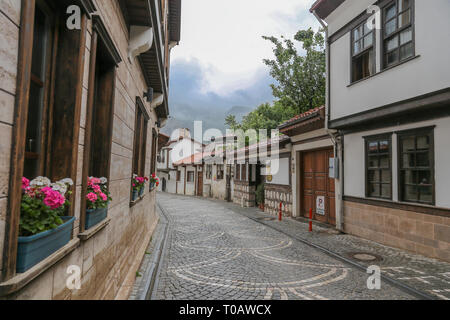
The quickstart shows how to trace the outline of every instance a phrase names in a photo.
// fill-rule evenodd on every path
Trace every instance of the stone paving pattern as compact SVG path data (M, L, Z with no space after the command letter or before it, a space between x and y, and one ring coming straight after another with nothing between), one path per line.
M315 225L313 234L308 232L309 224L293 219L285 219L281 222L274 220L262 220L261 222L285 233L302 239L325 248L331 251L347 258L352 258L353 254L358 253L367 253L381 258L381 260L367 262L358 260L354 261L367 266L374 265L380 266L383 274L403 283L436 299L450 300L450 264L445 262L406 252L406 251L382 245L375 242L363 239L355 236L339 233L332 229ZM224 202L223 205L232 211L253 219L269 218L270 216L255 208L248 208L244 209Z
M383 299L415 299L406 293L385 283L380 290L368 290L367 281L369 275L297 240L249 218L254 215L269 217L253 208L241 208L234 204L197 198L179 196L160 193L158 197L158 201L168 218L169 226L165 249L161 262L161 271L158 275L153 298L168 300L265 300L288 299L304 300ZM292 223L285 221L286 229L294 228L302 229L302 225L292 219Z

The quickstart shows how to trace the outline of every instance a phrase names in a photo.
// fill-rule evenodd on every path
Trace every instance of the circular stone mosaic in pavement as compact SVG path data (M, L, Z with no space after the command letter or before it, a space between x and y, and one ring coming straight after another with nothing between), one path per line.
M370 291L367 287L367 279L369 275L352 268L310 247L247 218L241 216L223 207L220 202L215 202L194 198L189 198L159 193L158 199L168 217L170 224L165 253L163 256L161 272L158 277L156 294L156 299L211 299L215 300L294 299L308 300L313 299L411 299L408 295L390 286L383 284L382 290Z

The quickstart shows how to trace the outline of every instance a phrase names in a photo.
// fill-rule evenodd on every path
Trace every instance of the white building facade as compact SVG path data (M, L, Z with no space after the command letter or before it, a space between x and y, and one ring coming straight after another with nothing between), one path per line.
M450 22L448 18L450 4L448 0L425 1L421 0L357 0L335 1L316 1L311 10L327 27L328 78L327 107L328 129L340 143L338 150L341 159L342 187L340 197L342 228L345 232L435 258L450 261L450 199L449 194L450 164L450 66L448 62L450 55ZM376 21L375 26L367 22Z

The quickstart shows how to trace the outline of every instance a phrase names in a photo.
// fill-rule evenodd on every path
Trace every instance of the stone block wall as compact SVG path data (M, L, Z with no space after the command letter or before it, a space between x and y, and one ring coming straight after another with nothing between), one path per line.
M242 205L242 201L244 206L245 207L255 207L256 205L256 186L253 186L248 183L250 182L243 182L235 181L234 183L234 187L233 202L237 204Z
M133 148L135 121L136 95L146 101L141 95L147 90L147 86L139 64L128 62L128 31L117 0L110 1L96 0L95 4L108 32L123 59L117 70L115 94L110 180L110 189L113 200L109 207L108 216L111 220L109 224L87 241L81 241L79 247L66 256L18 292L2 299L113 299L131 283L124 283L125 278L136 271L131 268L143 255L158 219L155 207L156 199L155 192L149 193L148 187L142 201L131 207L130 200ZM3 247L9 178L9 167L11 144L13 140L11 136L14 110L21 0L0 1L0 154L0 252L3 253ZM73 237L77 237L79 233L79 225L81 197L82 169L84 149L84 131L86 120L92 26L92 21L89 19L86 46L79 142L78 171L75 183L76 190L75 209L76 222L74 226ZM66 288L67 268L70 264L78 266L82 269L81 290L70 291ZM150 174L152 142L152 126L157 120L156 114L150 108L149 103L144 103L151 117L148 130L147 144L146 173Z
M385 245L400 248L418 254L450 262L450 218L446 217L388 208L346 201L344 205L344 232L377 242Z
M290 186L279 185L265 184L265 205L264 209L266 213L273 215L279 215L280 207L280 203L282 203L282 212L283 216L288 217L292 217L293 209L293 203L292 190Z

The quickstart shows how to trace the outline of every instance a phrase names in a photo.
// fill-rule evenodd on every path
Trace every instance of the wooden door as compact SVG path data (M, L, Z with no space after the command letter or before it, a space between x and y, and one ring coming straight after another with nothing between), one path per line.
M203 172L198 172L198 177L197 182L198 180L197 196L198 196L202 197L203 195Z
M309 218L309 212L311 208L313 212L313 219L322 222L334 225L336 223L335 219L336 215L335 210L335 190L334 179L329 179L329 158L334 157L333 149L324 149L315 151L302 153L302 157L301 176L302 174L300 193L302 215ZM323 199L324 203L324 212L319 212L317 208L317 202Z

